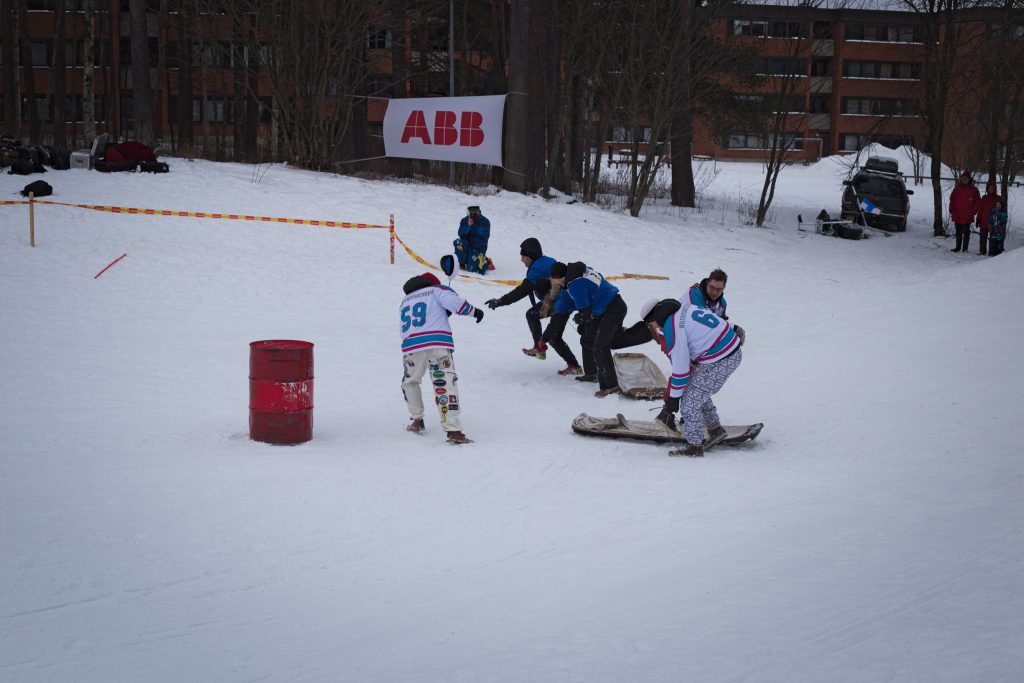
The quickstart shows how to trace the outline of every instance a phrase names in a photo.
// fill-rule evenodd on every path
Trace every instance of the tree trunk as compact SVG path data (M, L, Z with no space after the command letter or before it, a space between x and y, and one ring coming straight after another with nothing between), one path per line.
M1 0L0 5L0 47L2 51L4 87L3 92L3 118L5 126L5 132L19 139L21 138L20 122L16 105L19 99L17 71L15 58L16 34L15 29L14 0Z
M390 0L389 6L392 28L392 43L391 47L392 69L392 81L390 97L394 99L399 99L407 97L407 75L408 71L407 60L407 29L406 0ZM412 160L404 158L390 158L389 165L393 174L399 178L411 178L413 174L413 167Z
M133 82L132 95L135 139L146 144L152 143L154 137L153 114L153 98L150 74L147 25L146 0L129 0L130 20L130 38L131 66Z
M529 116L529 72L530 65L529 52L530 0L511 0L510 29L509 87L510 94L507 99L507 109L504 164L508 171L504 177L504 186L507 190L525 193L531 185L528 180L529 170L530 125Z
M693 113L691 85L691 73L692 57L691 50L694 22L689 0L684 2L680 26L683 36L680 42L681 53L678 57L680 67L677 85L679 92L679 102L673 113L671 128L671 153L672 157L671 176L671 201L674 206L695 207L695 190L692 165Z
M85 146L91 149L93 141L96 136L95 95L94 83L95 69L95 33L94 0L83 0L85 31L85 39L83 45L83 67L82 90L83 116L83 133Z
M193 109L193 81L192 50L193 44L191 40L190 3L184 2L179 4L178 23L178 33L181 38L178 44L178 92L176 117L180 150L190 154L194 140Z
M55 49L53 63L54 103L53 141L55 147L62 150L66 148L66 99L67 95L65 42L66 38L65 4L64 0L56 0L55 5L54 27L55 35L54 43Z
M941 183L941 173L942 167L941 154L934 152L935 149L941 149L941 137L936 148L933 143L933 153L931 157L930 170L932 185L934 218L933 219L933 231L935 236L946 236L945 228L943 224L944 212L943 191Z
M39 116L34 77L34 73L28 29L26 0L16 0L18 7L19 50L23 76L24 96L28 109L29 131L30 143L35 145L40 143L41 131L41 122Z

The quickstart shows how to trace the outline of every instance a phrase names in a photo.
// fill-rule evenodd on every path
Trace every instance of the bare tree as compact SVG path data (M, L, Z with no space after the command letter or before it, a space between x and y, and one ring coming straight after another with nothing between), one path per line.
M65 0L55 0L54 13L54 51L52 65L54 92L54 112L53 135L54 146L61 149L66 148L66 100L67 94L65 44L66 39L65 20Z
M520 192L536 191L543 183L544 163L544 98L543 94L544 84L539 65L542 44L545 32L542 20L550 0L511 0L509 79L510 92L507 108L504 164L508 170L504 176L505 189Z
M6 128L5 132L19 138L21 134L20 127L20 115L17 103L21 100L18 85L16 54L17 36L16 25L15 0L1 0L0 5L0 46L2 50L4 85L4 105L3 118Z
M154 136L153 117L154 119L153 93L150 76L150 64L148 42L146 0L129 0L130 18L130 37L133 111L135 134L137 140L147 143L152 142Z
M85 39L83 43L83 66L82 89L83 113L83 133L86 145L91 145L96 135L95 90L95 15L94 0L83 0L83 7L85 30Z
M16 0L17 7L20 59L22 70L22 80L24 87L24 97L28 106L29 133L31 144L39 144L41 136L41 121L39 115L39 109L36 99L36 92L32 54L28 30L27 11L27 0Z
M945 236L943 191L941 174L947 131L947 115L951 107L951 97L963 54L971 38L970 33L966 31L963 11L973 5L973 0L902 0L904 8L916 15L916 26L920 33L922 64L922 96L918 110L924 133L927 151L931 154L930 170L933 199L933 231L936 236Z

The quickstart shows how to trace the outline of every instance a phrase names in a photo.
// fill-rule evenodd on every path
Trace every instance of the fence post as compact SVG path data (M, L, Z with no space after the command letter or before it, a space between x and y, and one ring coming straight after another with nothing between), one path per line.
M390 252L390 264L394 266L395 260L395 238L394 215L390 214L389 234Z
M31 247L35 248L34 223L34 192L29 192L29 210L30 244Z

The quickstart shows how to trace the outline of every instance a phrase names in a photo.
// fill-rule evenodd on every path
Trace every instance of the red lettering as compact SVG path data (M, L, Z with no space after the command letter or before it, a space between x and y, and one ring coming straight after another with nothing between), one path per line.
M410 114L403 131L401 142L403 144L407 143L411 138L419 138L425 145L430 145L431 143L423 112L420 110L414 110Z
M484 141L484 133L481 127L483 119L479 112L462 112L460 128L460 146L479 146Z
M435 113L434 139L434 144L441 145L454 145L458 138L458 132L455 127L456 120L456 116L455 112L442 110Z

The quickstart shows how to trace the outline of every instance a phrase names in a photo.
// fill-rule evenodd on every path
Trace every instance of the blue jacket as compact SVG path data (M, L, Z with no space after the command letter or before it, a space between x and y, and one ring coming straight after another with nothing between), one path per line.
M534 283L539 279L546 278L550 278L551 267L556 263L555 259L549 256L543 255L532 262L527 271L526 278L529 282Z
M567 288L564 288L558 292L553 302L552 309L552 314L568 314L575 310L575 303Z
M608 305L618 294L619 290L590 268L586 268L585 274L571 281L567 288L576 307L581 310L590 308L593 316L597 317L603 315Z
M474 221L474 225L469 225L467 216L461 219L458 231L458 235L470 249L472 253L486 253L487 249L490 232L490 222L486 217L480 214L479 218Z

